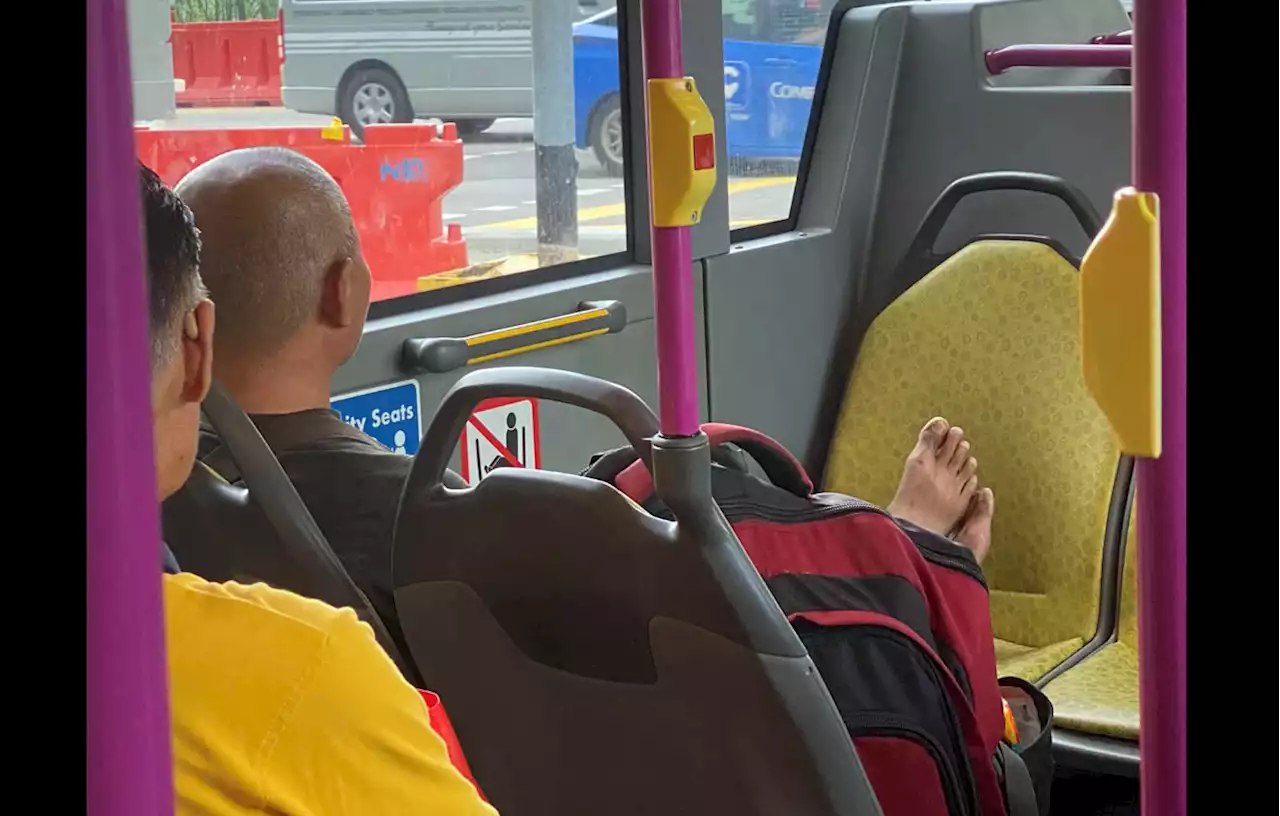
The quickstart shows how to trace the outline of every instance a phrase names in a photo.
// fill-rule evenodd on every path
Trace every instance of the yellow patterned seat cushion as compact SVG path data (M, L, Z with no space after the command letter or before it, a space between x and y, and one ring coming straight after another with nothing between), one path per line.
M1107 645L1046 685L1044 691L1055 706L1055 727L1134 741L1138 740L1139 702L1137 596L1136 577L1138 556L1136 542L1135 525L1131 523L1127 544L1116 642Z
M1044 691L1054 705L1056 728L1136 741L1138 737L1139 715L1138 688L1138 657L1136 647L1122 642L1115 642L1105 646L1047 685Z
M1085 641L1081 638L1075 638L1041 647L1031 647L1010 643L997 638L995 644L998 677L1012 676L1021 677L1034 681L1062 662L1069 656L1083 647Z
M1033 681L1094 634L1097 624L1105 526L1119 453L1106 420L1086 389L1081 371L1078 329L1078 271L1055 250L1038 242L1000 239L979 241L962 249L910 288L876 318L864 339L847 388L829 456L827 487L885 506L894 495L904 460L924 422L939 414L965 429L979 463L979 479L996 493L993 545L983 568L991 587L993 627L1018 675Z

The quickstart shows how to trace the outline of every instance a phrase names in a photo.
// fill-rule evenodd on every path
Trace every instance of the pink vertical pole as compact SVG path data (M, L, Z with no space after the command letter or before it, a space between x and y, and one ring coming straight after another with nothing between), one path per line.
M651 222L651 236L657 351L660 425L662 434L669 437L694 436L699 430L698 382L690 232L689 227L657 227ZM683 77L680 0L643 0L642 13L644 79ZM650 167L651 185L654 170Z
M1142 813L1164 816L1186 815L1186 295L1186 0L1137 0L1134 5L1133 134L1134 186L1159 196L1162 309L1162 365L1163 455L1157 460L1139 460L1138 485L1140 685Z
M88 354L86 400L87 546L87 813L91 816L171 816L174 812L161 579L161 553L151 428L148 324L140 217L139 177L135 157L125 0L87 0L87 224L86 335Z

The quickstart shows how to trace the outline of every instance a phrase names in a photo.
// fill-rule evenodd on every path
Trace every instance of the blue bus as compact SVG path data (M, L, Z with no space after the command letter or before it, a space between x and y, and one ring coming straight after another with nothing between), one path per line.
M722 0L724 35L724 63L726 148L730 159L796 159L800 155L817 78L828 17L836 0ZM574 85L578 148L591 151L609 175L622 175L622 127L620 109L616 8L585 19L575 26Z

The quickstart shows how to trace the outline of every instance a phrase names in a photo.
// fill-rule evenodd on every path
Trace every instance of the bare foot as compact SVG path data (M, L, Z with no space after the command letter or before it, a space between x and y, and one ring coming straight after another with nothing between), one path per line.
M887 508L888 512L926 529L945 536L952 534L961 523L977 490L977 460L969 455L970 443L963 438L963 431L939 416L928 421L920 433L917 444L908 457L896 495Z
M955 541L971 550L977 562L981 565L990 546L991 538L991 526L994 509L994 496L991 488L982 488L971 497L970 506L953 537Z

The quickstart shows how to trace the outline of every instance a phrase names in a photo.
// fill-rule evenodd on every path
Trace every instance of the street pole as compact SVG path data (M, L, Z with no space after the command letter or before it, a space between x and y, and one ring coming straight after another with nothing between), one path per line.
M577 180L578 168L575 150L573 27L576 0L532 0L533 93L533 125L535 148L536 206L539 265L544 266L577 259L578 232L577 223Z

